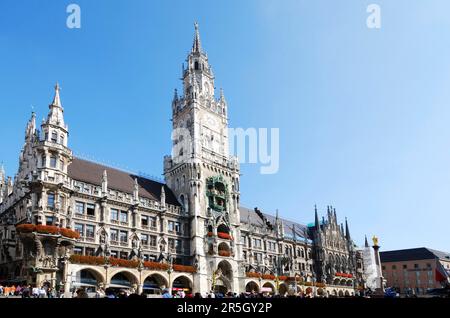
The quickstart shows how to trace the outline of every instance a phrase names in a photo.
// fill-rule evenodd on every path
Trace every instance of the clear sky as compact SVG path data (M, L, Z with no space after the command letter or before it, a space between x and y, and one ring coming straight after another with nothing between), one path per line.
M199 22L202 42L216 76L216 88L223 87L229 106L230 127L280 128L280 171L275 175L260 175L260 165L242 164L241 202L251 208L256 206L273 214L276 208L286 218L308 223L314 220L314 203L324 215L327 205L333 204L341 221L348 218L352 235L356 243L363 244L365 234L379 236L382 250L423 246L450 251L448 236L450 205L450 41L450 1L399 0L393 1L370 0L327 1L235 0L196 1L84 0L63 1L43 0L2 0L0 5L0 157L9 175L15 174L26 125L33 105L39 119L46 116L56 80L62 85L61 97L70 131L69 144L74 151L117 166L161 176L163 155L170 153L171 103L174 88L181 88L181 65L192 45L194 20ZM81 29L68 29L66 8L72 1L81 6ZM381 29L368 29L366 8L371 2L381 6Z

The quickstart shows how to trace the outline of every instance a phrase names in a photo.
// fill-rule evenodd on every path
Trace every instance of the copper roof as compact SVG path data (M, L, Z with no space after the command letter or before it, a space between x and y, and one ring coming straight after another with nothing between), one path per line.
M179 206L180 205L173 193L165 184L113 168L75 157L72 162L68 167L68 173L69 177L75 180L101 186L103 173L105 169L107 172L108 188L131 194L133 193L135 179L137 179L139 187L139 196L153 200L160 201L162 185L164 186L166 198L166 203Z

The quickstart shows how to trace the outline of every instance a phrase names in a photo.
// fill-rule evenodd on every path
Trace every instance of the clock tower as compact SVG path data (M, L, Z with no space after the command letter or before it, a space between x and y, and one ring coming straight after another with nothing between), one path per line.
M191 254L193 263L197 268L193 284L193 292L206 292L214 289L223 292L238 292L240 289L238 277L243 277L239 264L241 260L239 198L239 165L237 159L229 155L227 104L222 89L218 98L215 97L214 76L206 54L202 49L198 26L195 22L195 34L192 48L182 68L183 94L179 94L176 89L172 103L172 155L164 157L164 175L167 184L177 196L184 213L190 216Z

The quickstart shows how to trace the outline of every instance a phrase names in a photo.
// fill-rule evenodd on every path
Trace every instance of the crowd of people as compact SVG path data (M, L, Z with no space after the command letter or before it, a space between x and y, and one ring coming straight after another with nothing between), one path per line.
M0 294L4 297L11 297L13 296L25 298L56 298L60 297L61 293L47 285L44 285L40 287L29 285L8 285L4 286L0 284Z
M287 294L259 293L255 291L250 292L236 293L231 292L223 293L211 291L206 293L193 293L183 290L171 290L167 288L163 289L160 293L151 295L133 293L126 289L120 289L108 288L105 290L101 289L87 290L83 287L72 290L70 298L311 298L316 297L320 298L324 296L301 292L296 294ZM39 287L30 285L12 285L4 286L0 284L0 294L4 297L13 297L11 296L26 298L60 298L67 297L62 290L58 290L47 285Z

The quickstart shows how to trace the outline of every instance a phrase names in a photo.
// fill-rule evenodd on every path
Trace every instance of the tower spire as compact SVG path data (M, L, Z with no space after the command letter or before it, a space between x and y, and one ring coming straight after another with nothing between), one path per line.
M348 223L347 218L345 218L345 235L347 240L350 240L350 235Z
M365 234L365 247L368 248L369 246L368 239L367 241L367 237Z
M199 29L198 24L196 21L194 24L195 30L194 41L193 43L192 52L198 53L202 53L202 51L200 37Z
M60 87L58 82L57 82L54 88L55 88L55 93L51 106L62 107L61 105L60 96Z
M316 230L319 230L320 229L319 218L318 219L317 205L313 206L315 207L315 226Z
M49 106L50 111L49 111L47 119L46 124L50 124L61 127L65 129L66 129L64 122L63 113L63 108L61 103L60 94L60 87L58 83L56 83L55 88L54 86L55 91L53 99L50 105Z

